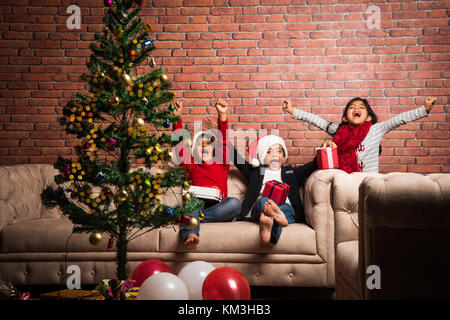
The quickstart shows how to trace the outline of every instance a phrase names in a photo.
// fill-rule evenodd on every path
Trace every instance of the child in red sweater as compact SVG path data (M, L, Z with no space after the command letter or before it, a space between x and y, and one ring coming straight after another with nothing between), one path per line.
M194 135L192 151L188 150L185 145L181 145L182 149L176 152L183 167L187 170L188 178L193 186L212 188L220 190L223 196L223 200L219 202L210 200L202 199L205 203L203 207L193 212L192 216L198 220L200 210L205 214L202 223L209 222L220 222L231 221L238 216L241 210L241 202L236 198L228 196L227 182L230 164L226 161L228 153L228 141L227 134L228 124L227 115L228 105L221 99L216 102L215 106L218 113L218 128L219 132L206 131L202 131ZM200 223L196 228L192 229L183 224L180 229L186 248L195 249L199 246L199 235ZM183 129L181 117L183 106L182 102L176 101L173 115L180 116L180 120L174 125L174 131L178 129Z

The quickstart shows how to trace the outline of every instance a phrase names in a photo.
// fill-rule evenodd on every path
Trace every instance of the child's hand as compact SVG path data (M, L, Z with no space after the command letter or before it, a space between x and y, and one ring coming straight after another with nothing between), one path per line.
M431 110L433 105L436 101L436 98L434 97L427 97L425 100L424 104L425 108L425 110L428 114Z
M215 106L217 110L219 117L219 118L221 121L225 121L227 119L227 115L228 105L224 100L220 99L216 102Z
M176 101L174 104L175 110L171 113L175 116L181 117L181 115L183 111L183 103L180 101Z
M335 144L332 140L327 140L322 143L322 148L330 147L333 148L337 148L336 142Z
M291 100L288 99L283 101L283 110L288 113L292 115L294 111L294 108L293 108Z

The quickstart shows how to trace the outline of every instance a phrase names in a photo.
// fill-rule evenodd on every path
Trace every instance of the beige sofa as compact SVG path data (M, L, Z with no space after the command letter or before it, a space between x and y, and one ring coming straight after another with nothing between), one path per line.
M177 227L164 228L154 231L132 241L129 246L128 261L128 275L141 262L148 259L159 259L165 261L176 274L187 262L199 260L208 261L217 267L228 266L241 270L252 286L287 286L336 288L336 298L341 299L364 299L383 291L366 292L367 266L374 263L380 241L386 236L393 244L397 244L400 236L405 235L399 249L412 248L408 245L409 237L415 236L418 242L425 231L431 237L423 242L433 247L434 256L427 257L427 274L443 271L440 265L447 266L450 244L448 240L449 218L450 174L426 176L408 173L375 174L371 173L348 173L333 169L316 171L310 176L301 192L308 224L292 224L285 228L277 245L272 247L260 246L258 224L250 222L209 223L200 225L201 242L197 251L187 251L183 245ZM106 278L115 276L115 251L107 252L107 237L97 246L90 245L86 234L71 234L72 223L56 210L49 210L42 206L39 193L46 187L53 184L54 168L50 165L27 164L0 168L0 280L8 280L17 285L30 284L64 284L66 266L74 264L81 267L81 284L95 284ZM229 194L242 200L246 186L245 181L236 169L232 167L228 184ZM181 201L181 190L166 193L164 202L171 204ZM389 233L378 233L378 226L382 225L396 230ZM414 203L409 196L419 187L426 191L419 193ZM386 286L387 264L382 269L382 284ZM365 228L360 228L362 215L370 217ZM381 235L381 238L367 238L367 234ZM390 256L382 256L383 261L390 261ZM399 235L394 232L401 228ZM426 209L431 212L420 211Z
M376 175L365 177L359 187L359 200L352 197L351 201L358 201L358 211L348 212L342 209L342 202L346 201L340 195L345 194L350 195L349 190L354 190L354 184L360 182L341 174L334 179L335 199L332 204L335 211L336 233L336 298L341 299L450 299L450 277L448 273L450 269L450 174L432 174L427 176L411 173L392 173L385 175ZM376 266L379 271L374 270L371 266ZM376 271L379 277L375 278Z
M139 263L148 259L159 259L165 261L176 273L188 262L199 260L208 261L217 267L228 266L238 269L245 275L251 285L260 286L279 286L334 287L334 216L330 208L330 181L323 182L318 178L324 171L316 171L306 184L305 199L306 214L311 226L304 224L293 224L284 229L280 240L276 246L266 247L260 245L258 224L246 221L202 224L200 232L201 242L197 251L186 251L176 227L161 228L134 240L129 244L128 261L128 272L129 276ZM87 234L72 234L72 223L56 210L49 210L41 204L40 192L49 185L54 185L53 178L56 172L51 165L33 164L21 165L0 167L0 280L10 280L14 285L49 284L65 284L67 265L77 265L81 268L81 284L95 284L106 278L115 277L115 247L109 253L106 249L108 240L105 235L100 244L95 246L89 243ZM246 186L245 181L234 167L230 172L229 185L229 196L235 196L242 200ZM166 193L164 203L173 203L181 200L181 189Z

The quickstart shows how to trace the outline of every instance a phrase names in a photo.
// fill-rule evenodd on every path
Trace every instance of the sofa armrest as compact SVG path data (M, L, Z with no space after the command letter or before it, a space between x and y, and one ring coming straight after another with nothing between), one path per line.
M370 299L395 299L450 297L448 291L450 280L446 275L450 267L450 259L448 253L450 249L450 174L436 174L425 176L413 173L393 173L380 177L367 177L361 184L359 188L359 267L361 283L365 289L365 298ZM364 284L367 277L366 271L369 265L377 265L381 273L381 290L370 290Z
M330 287L334 287L335 282L334 267L335 262L334 239L334 215L331 206L330 198L332 182L336 175L347 174L341 170L331 169L329 170L316 170L307 180L304 189L304 204L305 216L308 224L313 228L316 233L317 248L319 256L327 263L327 283Z
M349 174L342 174L336 175L332 182L331 191L331 206L334 213L335 229L335 245L347 241L358 240L358 229L359 225L358 220L358 210L359 186L366 177L382 177L382 175L378 173L355 173Z

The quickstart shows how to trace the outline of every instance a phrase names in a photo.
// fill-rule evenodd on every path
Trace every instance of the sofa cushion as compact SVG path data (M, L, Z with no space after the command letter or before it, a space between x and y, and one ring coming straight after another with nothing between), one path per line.
M315 255L317 252L315 231L305 224L291 224L287 227L283 229L279 242L274 246L264 246L260 245L259 224L245 221L237 221L235 222L213 223L207 223L201 224L200 231L200 244L196 252L210 253L214 252L233 253L263 253ZM175 231L171 228L162 228L160 234L160 252L190 252L183 244L180 233Z
M65 217L59 218L41 219L27 220L5 226L1 231L0 236L0 252L5 253L40 252L66 252L66 242L68 252L106 252L109 236L103 233L102 241L96 245L90 245L89 240L90 234L85 233L81 234L76 233L72 234L73 224ZM154 230L141 236L130 242L128 249L131 252L147 252L156 251L158 246L158 231ZM116 251L114 245L111 251Z

